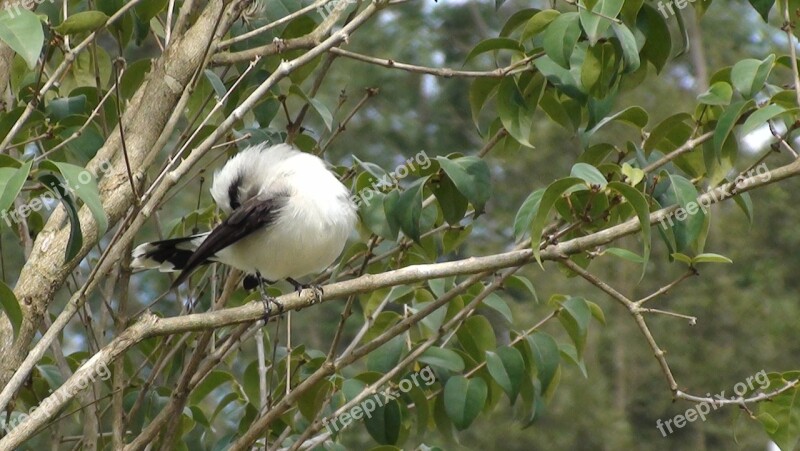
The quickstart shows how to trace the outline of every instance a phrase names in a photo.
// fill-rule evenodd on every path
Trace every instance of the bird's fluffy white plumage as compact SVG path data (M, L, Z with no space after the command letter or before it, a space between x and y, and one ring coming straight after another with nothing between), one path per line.
M259 273L263 278L272 281L288 278L295 279L324 270L339 256L356 221L356 208L347 189L326 166L325 162L317 157L300 151L287 144L270 146L263 144L247 148L228 161L214 176L211 193L217 205L225 212L230 215L248 201L259 202L263 199L280 199L279 207L272 210L269 224L256 229L237 241L219 250L207 259L229 265L250 274ZM163 271L182 270L181 266L165 261L163 247L158 242L142 244L134 250L132 267L157 268ZM204 234L176 243L171 239L172 247L194 250L210 235Z

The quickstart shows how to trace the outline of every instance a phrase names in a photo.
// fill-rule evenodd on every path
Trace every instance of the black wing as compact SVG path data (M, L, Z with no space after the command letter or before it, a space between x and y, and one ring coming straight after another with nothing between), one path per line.
M219 251L238 241L254 232L272 224L276 219L278 211L286 202L289 196L284 194L267 198L256 196L246 201L221 223L211 231L207 237L188 259L181 273L171 286L176 287L188 278L191 273Z

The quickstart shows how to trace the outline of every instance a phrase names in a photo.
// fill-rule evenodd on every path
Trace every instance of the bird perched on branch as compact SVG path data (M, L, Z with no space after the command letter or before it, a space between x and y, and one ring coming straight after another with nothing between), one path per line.
M270 310L269 303L276 301L265 296L262 282L273 283L285 278L298 290L312 287L296 282L299 278L320 272L332 264L341 253L345 243L356 222L356 208L349 191L327 167L323 160L286 144L273 145L261 144L246 149L229 160L216 174L210 191L218 207L227 214L226 219L209 232L190 236L141 244L133 250L131 267L135 269L158 269L163 272L181 271L172 285L177 286L186 280L196 268L212 262L219 262L241 270L250 276L244 280L246 289L261 285L267 316ZM321 290L314 286L317 298L321 297Z

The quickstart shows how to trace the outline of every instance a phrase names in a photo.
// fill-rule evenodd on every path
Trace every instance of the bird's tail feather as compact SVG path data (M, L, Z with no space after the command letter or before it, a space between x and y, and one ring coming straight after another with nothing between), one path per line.
M132 251L131 269L157 269L162 272L167 272L182 271L185 267L187 262L193 253L206 237L209 233L204 233L186 237L156 241L139 245Z

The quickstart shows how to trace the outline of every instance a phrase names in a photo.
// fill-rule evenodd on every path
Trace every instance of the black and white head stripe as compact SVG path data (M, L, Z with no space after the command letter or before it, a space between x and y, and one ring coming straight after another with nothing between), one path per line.
M339 256L356 222L356 208L347 189L328 169L324 161L285 144L270 146L263 144L248 148L233 157L215 174L211 194L219 208L227 214L227 218L208 233L142 244L133 251L132 268L156 268L162 271L181 271L174 284L181 284L197 267L210 262L220 262L237 268L248 274L260 274L265 280L295 279L323 270Z

